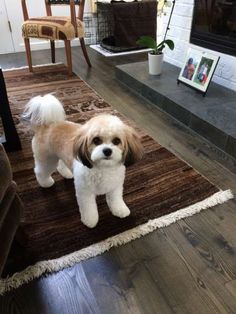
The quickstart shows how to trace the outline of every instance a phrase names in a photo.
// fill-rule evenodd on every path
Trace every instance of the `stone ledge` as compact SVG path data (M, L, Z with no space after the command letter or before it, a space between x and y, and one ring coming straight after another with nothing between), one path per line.
M206 97L204 97L198 92L188 87L181 84L177 86L177 79L179 75L180 69L168 63L164 63L163 70L161 76L152 76L148 74L148 67L147 62L140 62L122 65L116 67L116 76L120 81L139 94L199 134L215 145L230 156L236 159L236 92L232 91L213 82L210 85Z

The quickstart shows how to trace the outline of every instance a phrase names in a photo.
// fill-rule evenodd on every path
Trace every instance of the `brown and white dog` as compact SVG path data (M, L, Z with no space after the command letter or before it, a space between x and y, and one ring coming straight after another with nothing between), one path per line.
M34 171L38 182L41 187L51 187L54 183L52 173L57 170L64 178L74 178L75 189L82 222L88 227L92 228L96 226L99 220L96 199L97 195L105 194L108 205L112 214L121 218L128 216L131 212L123 200L123 185L125 177L125 167L130 165L141 159L143 152L143 148L140 142L139 138L134 129L123 123L118 117L107 114L102 114L92 118L83 125L67 121L65 121L65 112L61 103L52 95L48 94L43 97L39 96L32 98L26 106L24 117L30 120L34 130L35 134L32 140L32 146L35 163Z

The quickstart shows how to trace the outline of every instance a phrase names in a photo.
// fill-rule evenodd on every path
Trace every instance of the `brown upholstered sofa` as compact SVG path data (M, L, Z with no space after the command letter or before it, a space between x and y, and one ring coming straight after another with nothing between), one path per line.
M13 240L20 222L23 212L23 206L21 201L16 191L16 183L12 179L12 173L10 164L8 158L4 149L0 143L0 276L4 267L11 245Z

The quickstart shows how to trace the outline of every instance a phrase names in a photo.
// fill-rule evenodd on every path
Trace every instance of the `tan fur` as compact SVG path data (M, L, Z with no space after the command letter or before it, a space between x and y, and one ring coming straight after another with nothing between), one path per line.
M89 139L85 131L85 128L81 128L81 131L79 135L75 138L73 146L73 155L76 159L80 160L89 167L91 167L92 161L91 163L89 148Z
M141 159L143 155L143 147L141 143L138 135L132 127L126 126L125 131L124 153L124 162L126 166L128 166L133 164Z
M49 157L55 155L64 162L69 169L72 170L73 158L83 159L84 158L90 162L90 154L95 145L92 141L94 137L98 137L102 139L103 143L110 143L114 138L118 138L122 141L118 146L122 149L124 162L128 166L141 159L143 154L143 149L138 136L134 129L124 124L120 121L116 121L115 125L110 120L108 115L98 115L82 125L67 121L63 122L55 123L45 126L45 125L37 127L33 141L35 157L39 160L44 161Z
M36 155L37 159L43 160L48 158L48 155L56 155L60 159L62 159L70 170L72 170L73 158L73 150L74 140L80 135L81 125L71 122L67 121L63 122L47 125L49 126L39 126L36 131L34 139L35 146L36 148L36 152L34 151Z

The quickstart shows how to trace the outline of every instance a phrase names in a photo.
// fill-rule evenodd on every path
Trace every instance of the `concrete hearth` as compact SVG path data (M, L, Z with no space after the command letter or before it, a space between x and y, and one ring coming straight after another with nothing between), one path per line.
M198 92L188 87L181 84L177 86L177 80L180 69L168 63L164 63L163 73L159 76L152 76L148 74L148 67L147 62L140 62L122 65L116 67L116 78L125 84L131 89L145 98L202 136L235 159L236 159L236 92L228 89L212 82L208 90L206 97L204 97Z

